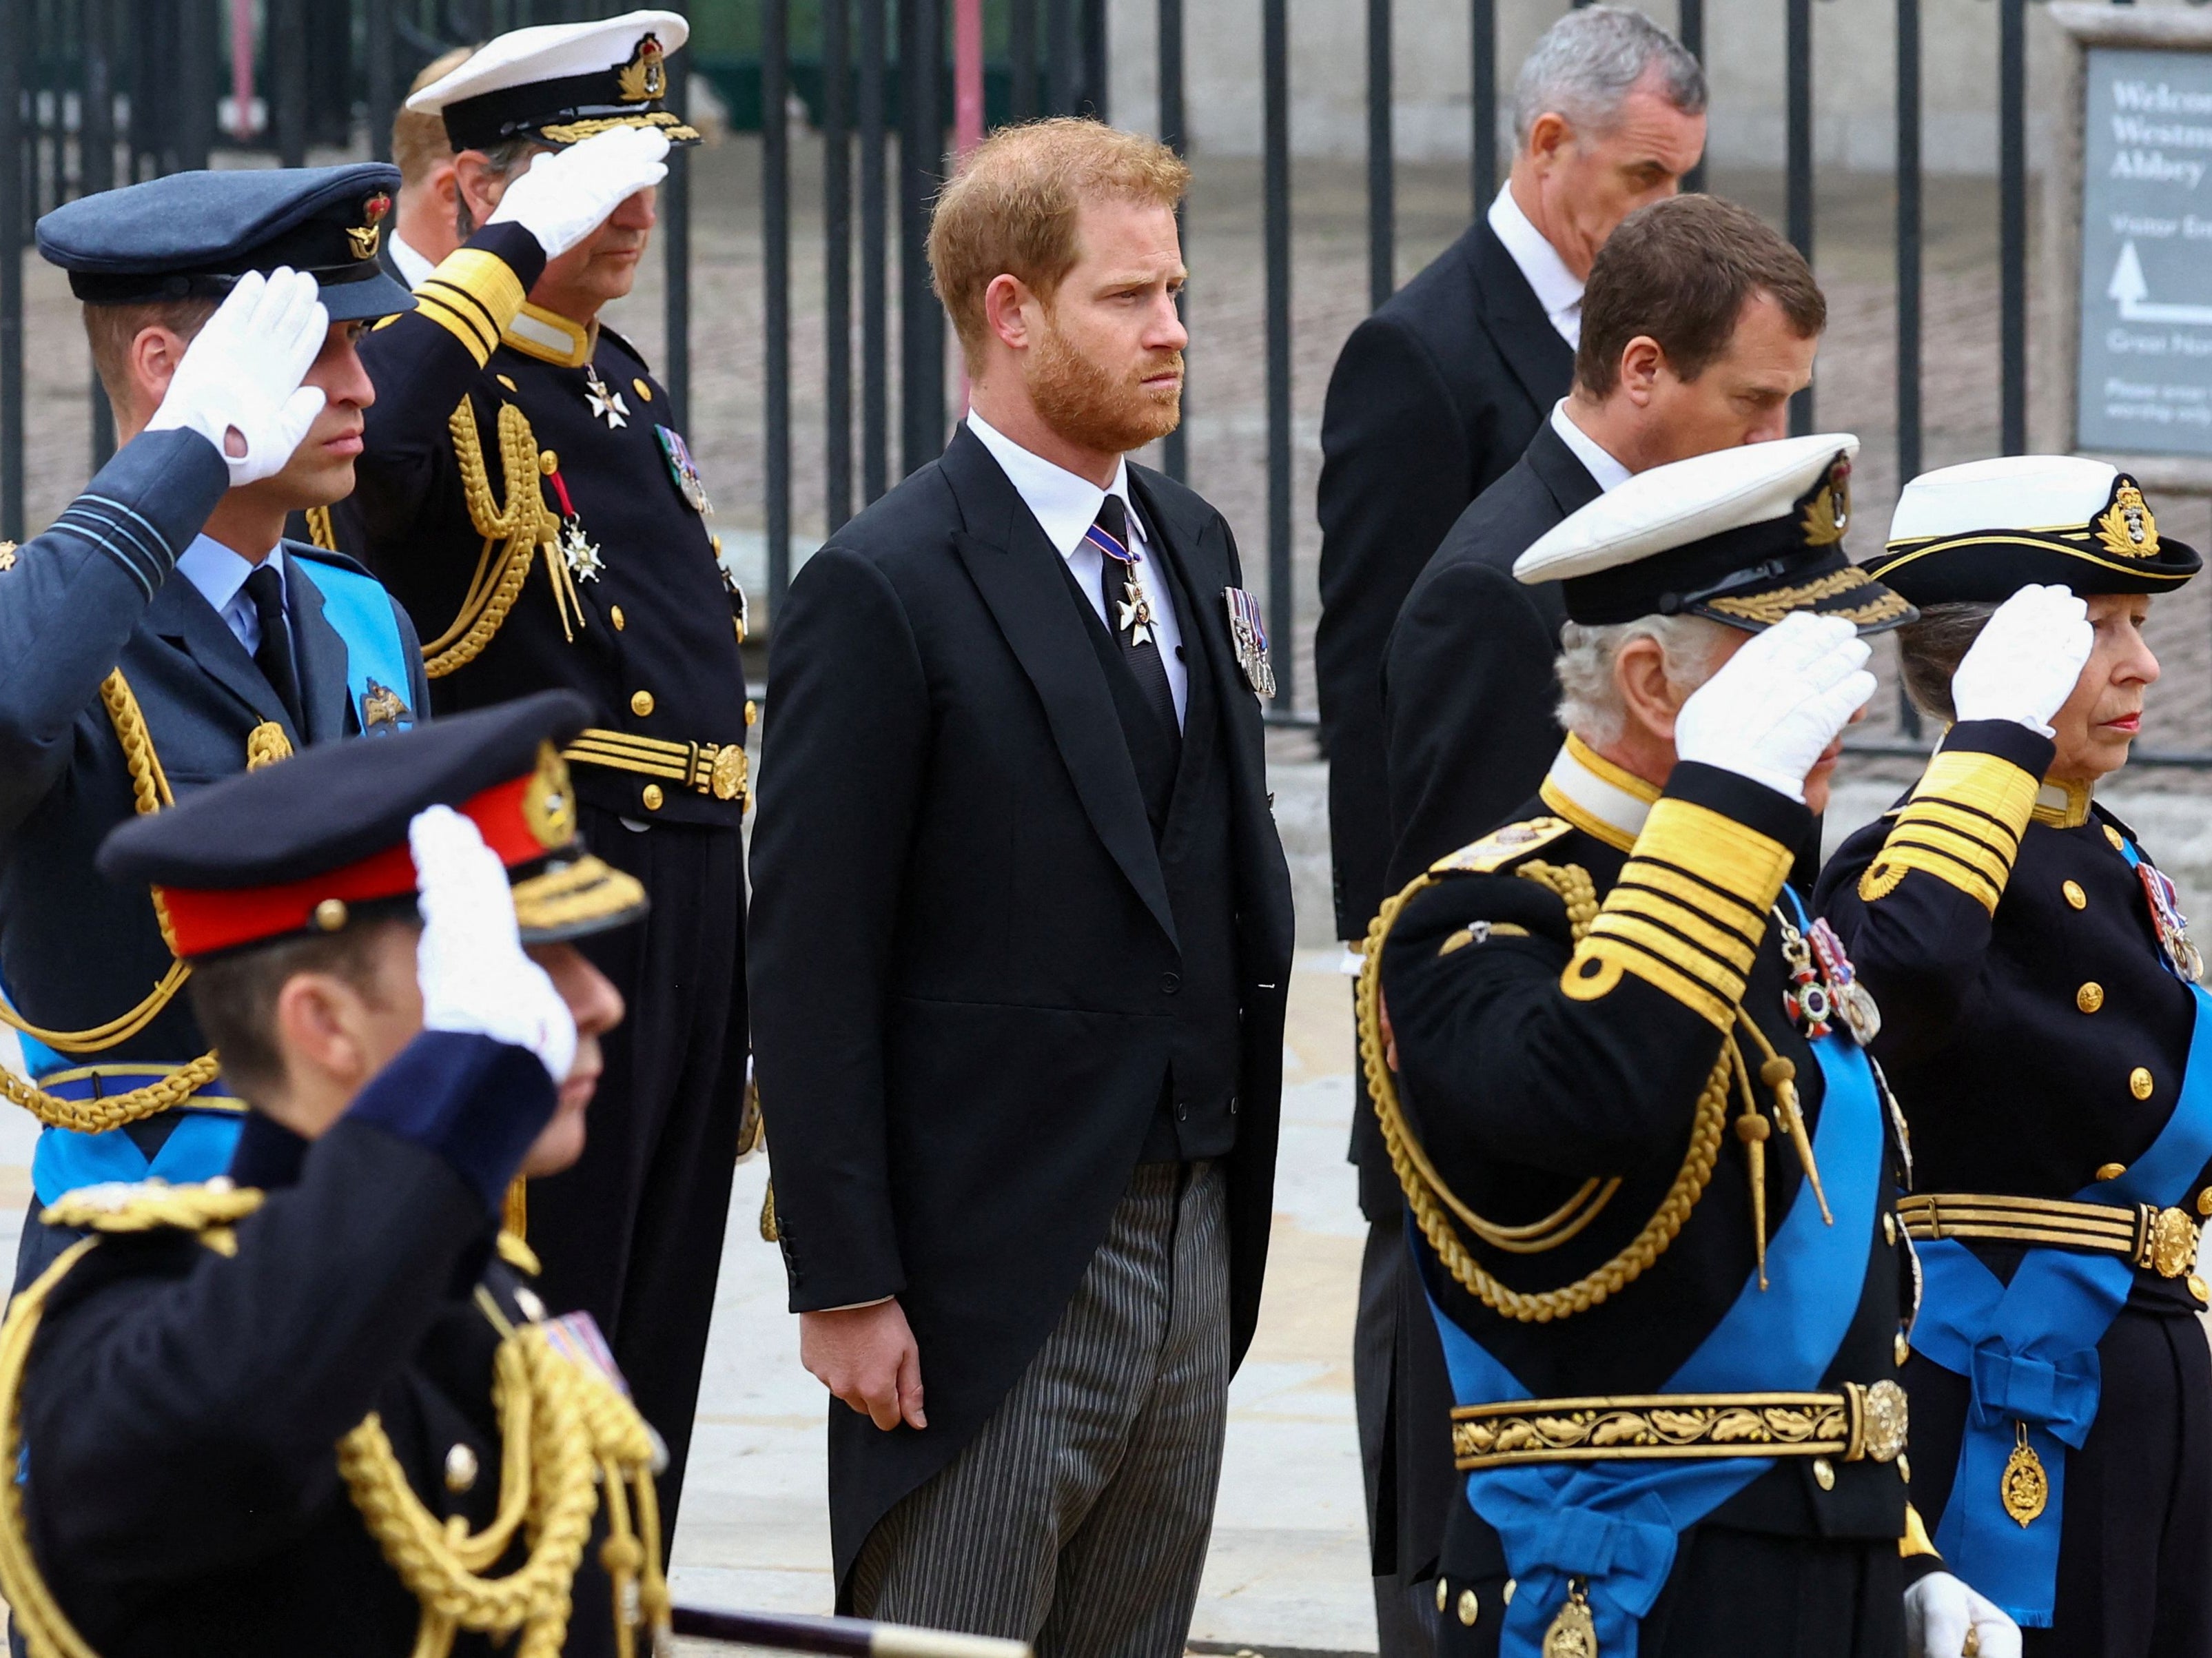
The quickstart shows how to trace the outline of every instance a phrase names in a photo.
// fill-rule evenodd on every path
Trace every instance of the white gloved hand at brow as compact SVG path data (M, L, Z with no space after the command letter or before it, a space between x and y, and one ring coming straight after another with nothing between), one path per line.
M659 184L667 174L668 139L658 129L625 126L609 129L559 151L536 155L528 167L513 176L487 223L517 222L532 234L549 259L560 257L592 234L630 195Z
M1796 612L1749 640L1686 700L1676 718L1675 744L1678 757L1732 771L1802 803L1804 779L1837 735L1874 695L1876 681L1864 668L1870 649L1847 620Z
M210 441L228 465L233 489L282 471L325 406L325 392L301 384L325 343L330 324L313 276L287 267L264 276L252 271L240 279L188 346L146 430L191 429Z
M2087 602L2062 585L2024 586L2007 599L1990 618L1952 676L1953 704L1958 720L2010 720L2046 738L2055 735L2050 721L2071 695L2094 645L2094 630L2087 619Z

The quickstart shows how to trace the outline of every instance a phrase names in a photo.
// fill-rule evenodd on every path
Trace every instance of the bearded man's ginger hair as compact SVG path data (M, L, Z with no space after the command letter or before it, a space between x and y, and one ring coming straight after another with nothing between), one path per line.
M1107 198L1171 208L1180 204L1190 184L1190 170L1171 149L1150 138L1080 118L1056 118L999 130L974 149L938 197L927 246L933 285L959 336L971 374L978 369L988 332L984 294L1002 273L1017 278L1048 304L1079 258L1078 220L1084 203Z

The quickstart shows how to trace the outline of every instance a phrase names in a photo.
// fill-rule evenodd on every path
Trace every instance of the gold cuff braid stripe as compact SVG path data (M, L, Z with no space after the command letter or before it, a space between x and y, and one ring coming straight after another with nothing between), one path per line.
M504 330L523 305L526 295L511 267L489 251L463 247L441 262L415 290L419 312L450 332L469 351L479 369L486 365Z
M1884 847L1912 846L1942 853L1980 875L1992 889L2000 893L2008 879L2013 859L2008 852L1928 812L1913 809L1899 818Z
M1709 808L1669 797L1656 802L1619 883L1562 977L1562 990L1580 1000L1609 993L1623 971L1635 975L1688 1006L1726 1033L1744 991L1744 975L1693 945L1687 938L1638 918L1652 912L1638 887L1661 888L1707 924L1757 947L1765 928L1747 936L1731 922L1741 909L1762 918L1778 894L1792 860L1783 844ZM1710 896L1698 892L1698 883L1717 890Z
M1480 1236L1509 1231L1519 1237L1528 1230L1481 1224L1442 1180L1406 1121L1382 1036L1380 969L1388 935L1406 905L1427 887L1449 878L1425 872L1383 904L1370 926L1355 997L1360 1062L1392 1165L1424 1238L1456 1282L1486 1307L1517 1322L1546 1322L1574 1315L1602 1303L1642 1275L1672 1244L1710 1181L1723 1138L1730 1079L1730 1050L1724 1046L1698 1098L1686 1157L1662 1202L1635 1237L1607 1261L1566 1285L1534 1293L1512 1290L1472 1257L1452 1224L1452 1214L1466 1218ZM1547 886L1562 898L1573 937L1583 938L1598 911L1592 882L1581 867L1530 862L1513 872ZM1549 1242L1554 1247L1579 1230L1613 1193L1608 1187L1589 1211ZM1585 1199L1580 1192L1558 1214L1563 1217Z
M1706 914L1674 897L1624 882L1609 895L1606 910L1601 916L1639 916L1683 937L1740 977L1749 972L1756 954L1756 945L1733 930L1715 924ZM1640 865L1633 873L1641 876Z
M1944 750L1934 756L1877 855L1863 874L1857 890L1863 901L1874 902L1894 890L1907 872L1917 868L1965 893L1993 914L2007 884L2022 835L2034 809L2039 780L2010 762L1991 754Z

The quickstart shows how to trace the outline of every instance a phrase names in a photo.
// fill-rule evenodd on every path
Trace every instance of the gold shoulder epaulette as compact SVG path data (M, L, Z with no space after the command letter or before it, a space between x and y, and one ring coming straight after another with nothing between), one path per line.
M258 1188L237 1187L223 1177L202 1184L173 1185L156 1180L136 1183L108 1182L78 1188L65 1193L40 1212L43 1224L106 1234L136 1233L172 1229L201 1235L228 1227L262 1207L265 1194Z
M1564 818L1547 815L1504 826L1434 862L1429 868L1432 873L1463 872L1492 873L1543 847L1570 831L1573 826Z

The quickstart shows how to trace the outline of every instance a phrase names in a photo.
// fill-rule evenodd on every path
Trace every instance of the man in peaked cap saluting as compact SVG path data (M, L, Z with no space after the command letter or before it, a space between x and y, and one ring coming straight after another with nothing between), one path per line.
M355 349L368 322L410 303L375 259L397 172L374 163L323 169L183 173L77 200L39 222L40 252L69 272L124 447L46 533L0 551L0 975L34 1084L0 1076L0 1091L46 1124L33 1164L39 1202L94 1181L210 1178L228 1165L241 1109L178 989L185 980L157 905L96 878L91 856L108 829L211 782L318 743L406 727L422 712L427 693L413 629L381 588L352 562L281 539L286 512L334 501L349 491L371 386ZM27 1277L56 1247L46 1229L28 1227L19 1266Z
M17 1299L0 1343L0 1447L20 1482L0 1518L0 1584L32 1655L161 1655L628 1654L661 1648L668 1630L651 1478L656 1442L625 1397L588 1318L547 1319L524 1250L496 1235L510 1178L554 1171L578 1155L605 1034L623 1015L619 995L577 950L576 938L637 920L644 894L578 841L570 784L556 750L588 716L579 698L556 691L380 742L331 748L215 786L108 838L100 868L137 892L153 885L195 975L191 996L251 1106L229 1179L200 1185L98 1186L69 1195L45 1219L88 1232Z
M1452 1442L1465 1493L1449 1521L1437 1591L1444 1653L1676 1658L1735 1652L1894 1658L1910 1607L1929 1655L2018 1654L2016 1631L1936 1559L1907 1505L1905 1399L1896 1377L1914 1279L1893 1210L1903 1154L1863 1044L1878 1016L1785 878L1826 797L1842 732L1875 690L1862 635L1911 618L1911 606L1844 557L1851 437L1828 434L1723 452L1652 469L1565 519L1517 561L1520 580L1560 580L1568 617L1559 666L1566 744L1518 820L1440 859L1384 908L1371 932L1360 990L1362 1060L1416 1234L1413 1248L1453 1382Z
M556 684L584 695L593 719L568 750L593 844L661 900L646 925L589 947L635 1011L610 1048L598 1133L577 1168L528 1192L526 1228L556 1299L592 1310L672 1452L664 1505L673 1513L689 1437L723 1238L744 1078L743 814L747 794L741 600L726 582L707 524L708 495L660 387L635 349L597 320L603 304L629 291L647 242L667 145L697 138L663 103L668 54L683 46L688 26L673 12L637 11L606 21L527 28L491 39L451 74L409 99L410 109L441 114L453 142L467 240L417 285L418 308L374 334L363 353L379 390L356 501L368 561L417 619L438 712L473 708Z

